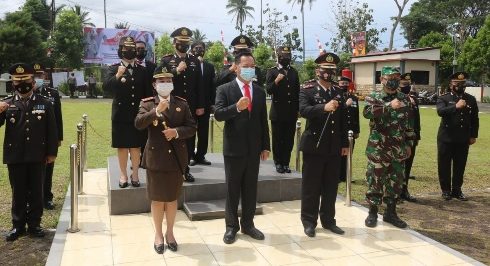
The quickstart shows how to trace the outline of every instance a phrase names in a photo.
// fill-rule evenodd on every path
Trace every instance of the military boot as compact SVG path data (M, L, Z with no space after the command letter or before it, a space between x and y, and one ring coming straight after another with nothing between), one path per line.
M377 219L378 207L377 205L370 205L369 208L369 214L367 218L365 220L365 225L368 227L376 227L377 223Z
M407 227L407 223L402 220L397 216L396 209L396 203L392 203L388 204L383 216L383 221L384 221L393 225L399 228L405 228Z
M409 193L407 185L404 185L403 188L402 192L400 196L400 198L409 202L416 202L417 200L416 198Z

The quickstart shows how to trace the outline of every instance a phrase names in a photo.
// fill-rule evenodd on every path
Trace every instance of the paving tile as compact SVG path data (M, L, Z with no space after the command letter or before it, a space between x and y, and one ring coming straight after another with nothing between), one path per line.
M311 255L310 255L296 243L291 243L287 244L284 244L272 246L261 247L257 249L267 260L270 264L275 265L281 265L299 263L304 263L312 261L315 261Z
M305 235L303 226L301 225L295 225L297 226L284 227L280 227L280 229L283 233L289 237L295 242L299 243L300 242L310 241L322 239L331 237L331 234L329 234L324 230L317 227L316 230L316 235L313 239Z
M125 229L131 229L143 227L152 227L151 218L147 216L149 215L143 214L132 214L128 215L114 215L110 216L112 230Z
M280 229L276 227L273 227L269 228L261 229L262 233L264 234L265 238L264 240L258 240L254 239L247 235L242 236L256 247L270 246L274 245L292 243L293 239L289 237L280 230Z
M385 229L385 230L376 232L372 232L369 234L385 242L394 248L402 248L407 247L418 246L429 245L429 243L406 231Z
M164 259L162 258L161 258L157 260L151 260L134 262L119 264L115 264L113 265L120 266L165 266L166 264Z
M117 245L135 243L153 243L155 234L154 235L153 227L148 226L147 228L135 228L130 230L128 229L124 229L112 230L111 237L112 235L112 241L113 245Z
M336 238L330 238L318 240L302 242L298 244L305 250L313 257L318 260L323 260L332 258L343 257L349 256L356 255L356 253L341 242L339 241L340 237Z
M410 257L408 253L403 251L397 250L387 250L389 251L384 251L362 254L361 253L361 257L362 257L371 263L375 265L387 266L391 266L395 264L398 266L420 266L424 265L417 259L413 257ZM424 258L419 258L422 259Z
M370 262L358 255L352 255L354 256L341 257L328 259L326 260L320 260L319 262L323 265L327 265L332 266L330 265L341 266L357 266L374 265L370 263Z
M176 240L178 244L178 252L173 252L167 249L164 253L164 258L169 258L181 256L198 255L210 255L211 252L205 242L201 238L201 237L197 235L193 237L180 238L176 236Z
M238 232L236 241L232 244L225 244L223 241L223 234L209 235L203 236L203 240L207 245L210 250L214 253L219 252L228 252L246 249L254 249L254 246L247 239L245 236L239 233Z
M368 234L362 234L360 235L339 237L339 240L342 245L344 245L358 254L374 252L386 250L393 249L393 248L383 241L376 238Z
M245 250L240 250L225 252L217 252L213 254L220 266L221 265L238 265L236 266L249 265L253 266L256 265L265 265L270 266L269 262L255 249L243 249Z
M165 259L166 265L169 266L217 266L219 265L217 261L215 259L213 255L208 254L206 255L202 255L182 256L169 258Z
M423 263L427 265L432 265L436 266L441 265L450 265L454 264L465 263L465 261L448 252L437 246L431 245L422 246L402 248L398 250L408 253L409 256L415 258L423 258Z
M71 266L75 265L80 266L98 266L113 265L112 254L112 249L111 245L106 247L100 247L68 251L64 251L61 263L62 266Z
M66 239L64 249L66 251L78 250L85 249L101 247L106 247L111 246L111 235L110 231L103 231L99 232L95 232L85 233L81 232L73 233L68 233Z
M114 264L130 263L137 262L156 260L162 260L164 259L162 255L155 252L153 246L153 242L139 242L137 243L121 244L117 244L113 245L113 258Z

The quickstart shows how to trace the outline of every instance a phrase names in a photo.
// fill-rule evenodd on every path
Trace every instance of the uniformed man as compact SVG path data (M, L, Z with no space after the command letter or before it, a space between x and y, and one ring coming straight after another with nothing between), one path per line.
M269 69L266 76L267 88L268 94L272 96L272 102L269 117L271 121L272 133L272 141L273 157L277 173L292 173L289 166L291 154L293 148L296 122L298 117L299 103L299 93L300 87L298 74L297 70L290 65L291 61L291 48L286 46L282 46L277 49L278 65Z
M174 90L172 92L172 96L178 96L185 99L188 103L195 120L197 120L197 116L200 116L204 114L205 99L203 92L202 73L200 61L192 54L187 53L190 47L190 43L192 35L192 31L184 26L175 30L170 37L173 37L173 45L175 50L174 54L167 55L162 58L162 65L165 65L169 67L173 77ZM187 140L187 146L190 160L194 157L195 141L195 135ZM185 175L186 179L185 182L194 182L194 177L189 171L189 167L187 167Z
M230 45L233 47L233 55L234 57L239 54L243 52L252 53L252 49L254 45L248 36L240 35L233 39ZM216 79L216 85L217 87L221 85L232 81L236 79L236 71L237 67L234 61L232 64L228 64L223 67ZM264 86L265 79L260 68L257 65L255 68L255 77L252 81L260 86Z
M302 88L299 95L299 109L301 116L306 119L306 127L301 139L300 148L303 153L301 209L301 218L305 234L310 237L314 237L318 217L319 215L322 227L338 234L344 234L343 230L337 227L335 217L335 204L339 181L341 156L348 154L348 143L343 104L340 89L334 85L336 78L336 66L339 61L339 57L332 53L326 53L315 59L317 80L311 81Z
M412 142L410 157L405 160L405 171L404 182L401 195L400 196L401 199L411 202L416 202L416 198L409 193L408 188L408 183L413 162L415 154L416 148L420 139L420 116L418 103L418 99L411 94L412 87L411 84L411 73L406 73L400 76L400 91L405 94L408 98L409 109L409 122L417 138Z
M445 200L449 200L453 197L463 201L467 200L466 196L462 193L461 188L463 184L463 179L469 148L469 146L475 143L478 136L479 124L478 112L479 112L475 97L469 94L465 93L465 84L468 74L464 72L456 72L449 77L450 81L450 92L439 97L437 101L437 113L441 117L441 121L437 136L438 152L438 170L439 180L442 192L442 196ZM453 172L451 177L451 168Z
M347 77L341 76L338 83L340 89L341 89L343 100L345 103L345 114L347 127L347 131L352 130L354 134L353 146L355 144L355 140L359 137L360 130L359 121L359 105L357 96L353 92L349 90L349 86L351 79ZM341 161L340 182L346 182L347 164L347 156L342 156Z
M33 93L35 82L33 77L34 71L30 64L18 63L10 67L9 72L12 78L15 94L0 101L0 126L5 125L5 133L3 155L3 163L7 164L10 183L12 190L12 219L13 227L6 237L6 241L13 241L26 232L25 225L28 224L28 232L35 237L44 237L44 231L40 225L43 212L43 178L46 164L53 163L57 157L58 144L57 128L52 103L44 97ZM29 212L26 210L29 204Z
M381 75L380 79L383 86L382 91L373 91L366 99L366 104L363 111L364 117L370 120L370 133L366 150L368 162L366 174L368 186L368 190L366 194L366 199L369 204L369 214L365 221L366 227L375 227L377 224L377 217L378 207L383 202L387 204L383 217L383 221L390 223L399 228L404 228L408 225L396 215L396 204L402 189L402 185L404 178L404 162L410 155L412 143L415 138L415 134L409 124L409 108L408 104L409 100L406 95L398 91L400 76L398 70L390 66L384 66L381 71Z
M36 84L34 88L34 92L47 98L53 105L54 114L55 116L58 140L58 147L61 146L61 142L63 141L63 121L62 116L60 96L57 90L49 87L50 82L45 72L45 68L39 63L35 63L33 66L34 72L34 76ZM46 165L46 169L44 179L43 196L44 194L44 208L50 210L54 209L53 197L52 190L52 179L54 167L54 162Z

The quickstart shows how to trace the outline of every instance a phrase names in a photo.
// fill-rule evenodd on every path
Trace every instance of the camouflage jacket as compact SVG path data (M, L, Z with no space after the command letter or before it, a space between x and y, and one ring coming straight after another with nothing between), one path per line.
M408 158L407 149L407 144L411 146L416 138L413 128L413 123L410 122L409 115L410 117L409 99L402 93L398 92L392 95L388 94L383 91L377 91L370 94L366 99L366 104L363 111L364 118L370 119L370 133L366 149L366 154L369 160L375 162L390 162L394 160L400 161ZM402 103L402 107L396 110L390 107L390 102L397 97Z

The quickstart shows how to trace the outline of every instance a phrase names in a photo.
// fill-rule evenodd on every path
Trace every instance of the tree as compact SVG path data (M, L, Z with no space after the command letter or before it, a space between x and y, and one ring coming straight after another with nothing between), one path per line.
M224 45L220 42L216 41L207 47L207 50L204 57L205 59L206 60L213 64L215 68L215 70L220 71L223 66L223 61L225 54L225 49Z
M191 32L193 32L192 41L195 42L206 42L207 36L206 38L206 34L204 34L198 29L196 29Z
M451 36L450 35L438 32L431 32L421 38L418 43L418 47L441 47L441 60L439 64L439 78L440 84L447 84L448 77L452 72L452 64L454 49Z
M82 62L84 47L81 17L72 10L63 10L58 17L55 29L52 37L50 40L49 44L53 49L52 56L57 67L70 68L76 69L82 67Z
M464 69L469 72L472 77L481 81L482 84L490 79L490 15L488 15L482 28L480 29L475 38L470 37L466 41L463 47L462 52L458 61L463 65Z
M31 63L35 61L41 61L45 60L46 56L44 52L44 48L41 37L41 28L32 18L30 13L22 11L18 11L11 13L6 13L5 20L0 21L0 70L6 71L10 65L19 62Z
M288 0L288 3L291 3L291 1L293 5L298 4L296 5L300 5L300 9L302 17L302 37L303 45L302 49L303 53L302 59L303 57L303 62L305 62L305 36L304 17L304 6L306 2L306 0ZM315 0L308 0L311 9L312 4Z
M120 23L115 23L114 26L116 29L129 29L130 27L129 23L127 22L118 22Z
M354 32L366 32L366 44L367 42L366 52L377 50L378 46L381 42L379 38L379 33L385 32L387 28L382 28L379 30L373 26L374 23L373 10L369 8L367 3L360 4L357 0L354 3L353 0L337 0L337 7L334 12L335 21L336 25L332 28L337 29L334 37L331 40L330 45L333 50L338 53L344 52L349 53L351 52L350 36Z
M157 41L155 45L155 50L156 58L157 60L168 54L170 54L174 52L173 42L172 41L168 33L164 33Z
M228 5L227 3L226 7L228 10L228 14L233 14L233 18L232 21L236 19L236 29L240 31L241 35L243 31L243 24L248 16L252 17L253 19L253 16L250 11L254 11L254 8L250 6L247 6L247 0L228 0Z
M300 83L302 83L308 80L314 79L316 75L315 71L316 67L316 64L313 59L306 59L304 62L298 69L300 81Z
M255 60L255 64L261 68L262 69L267 69L275 65L275 61L273 60L272 59L272 55L273 51L272 50L268 45L264 43L260 43L253 51L253 53Z
M41 33L43 41L47 39L49 32L51 28L51 18L49 15L50 11L50 7L47 5L45 0L41 1L42 0L27 0L22 7L21 10L27 13L30 13L33 21L35 21L40 27L42 29Z
M88 11L83 11L79 5L74 5L76 6L72 7L73 12L80 18L81 24L84 27L90 26L91 27L95 27L95 24L94 24L90 22L89 13Z
M390 40L388 49L389 49L390 52L393 48L393 41L395 32L397 27L400 22L403 11L406 5L409 1L410 0L399 0L404 2L399 3L398 0L394 0L395 3L398 9L398 15L392 19L394 20L393 26L390 33Z

